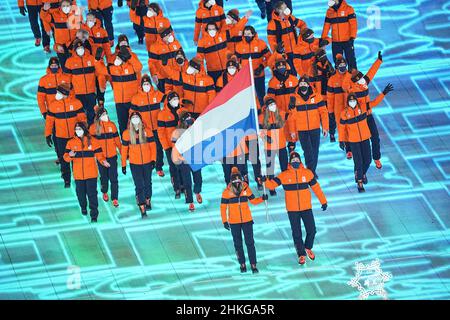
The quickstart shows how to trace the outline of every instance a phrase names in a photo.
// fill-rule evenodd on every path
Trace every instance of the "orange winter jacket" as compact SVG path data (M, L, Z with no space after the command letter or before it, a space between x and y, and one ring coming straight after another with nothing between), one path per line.
M98 133L97 128L95 123L91 124L89 131L92 137L96 138L99 144L102 149L103 154L105 158L109 158L117 156L117 150L121 151L121 141L117 129L116 125L111 121L104 122L103 120L99 122L100 125Z
M57 51L58 45L62 46L67 49L67 44L71 43L76 37L76 32L80 27L81 23L81 19L76 16L74 11L70 12L67 16L60 8L53 10L45 11L42 7L40 16L43 21L44 27L46 32L53 31L55 41L54 50Z
M29 6L38 6L42 5L42 0L26 0L26 5ZM25 0L18 0L17 3L18 3L18 7L24 7L25 3Z
M327 9L326 16L322 33L322 38L327 37L331 27L332 35L332 42L345 42L350 40L350 38L356 39L357 33L357 21L355 12L352 6L348 5L346 1L341 0L336 11L333 7Z
M348 93L352 92L356 94L358 101L359 105L363 108L367 108L368 114L372 113L371 112L370 107L370 99L368 86L375 76L378 70L382 63L378 58L373 64L369 70L364 76L366 83L365 85L360 85L362 84L355 83L351 80L352 76L351 73L346 73L342 83L342 87L345 93L345 103L347 100Z
M215 37L211 37L206 31L198 42L197 51L197 56L202 59L206 60L206 64L208 72L213 71L222 71L226 69L227 58L227 54L229 53L227 45L227 36L226 32L217 33Z
M248 17L242 17L236 24L232 25L226 25L225 30L227 37L228 40L227 45L228 49L231 53L235 53L237 44L242 41L243 34L243 30L246 25L248 21Z
M165 85L165 92L169 92L174 91L178 94L181 99L183 92L182 74L186 72L188 66L188 62L186 60L183 66L175 65L177 66L173 67L163 69L163 78L165 78L164 87Z
M87 136L81 139L77 137L74 137L68 141L66 147L63 157L66 162L72 162L73 174L75 180L83 180L97 178L98 176L98 170L97 166L96 159L100 162L106 160L102 152L102 148L96 140L96 139L91 137L91 144L89 145ZM75 153L74 158L69 155L69 151L74 151Z
M222 194L221 203L220 208L222 221L223 223L227 222L230 224L236 224L249 222L253 220L249 206L248 201L254 205L264 202L261 197L256 198L252 191L246 182L242 182L243 186L240 194L238 197L231 189L231 184L229 184Z
M49 106L47 113L45 128L45 136L48 136L52 134L54 127L56 137L61 138L72 138L74 135L74 129L76 122L87 121L86 115L85 115L82 103L77 99L71 96L68 97L68 98L60 100L54 100Z
M177 113L172 111L166 104L163 109L158 115L158 121L157 123L158 127L157 131L158 133L158 137L164 150L167 150L174 147L174 143L172 140L172 135L177 126L179 118Z
M302 20L295 17L291 15L286 19L282 20L274 10L272 13L272 20L268 23L267 28L267 38L271 49L274 53L278 42L283 41L286 54L287 53L292 53L294 48L297 43L298 33L296 29L297 27L301 30L307 27L306 23Z
M298 94L295 95L296 101L295 108L291 110L293 118L295 122L295 126L297 131L307 131L317 129L322 125L323 130L329 130L329 124L328 113L325 101L322 99L321 95L313 91L308 97L306 101Z
M198 41L202 37L205 32L204 30L207 23L212 22L216 23L220 31L226 26L225 19L226 19L225 14L223 8L217 5L217 4L210 7L209 9L205 7L202 0L200 0L196 13L194 33L194 41Z
M205 73L202 66L201 72L195 74L189 75L183 72L181 81L183 85L183 94L179 97L192 101L193 103L192 109L187 110L195 119L212 101L216 95L213 79Z
M63 83L70 83L70 78L67 74L63 73L61 68L59 68L58 72L54 74L47 68L46 73L47 74L40 78L37 93L37 100L40 111L42 115L46 114L50 104L55 100L56 90L57 86Z
M171 24L169 19L163 15L162 8L156 16L150 18L146 16L143 17L146 46L148 53L150 50L152 45L157 42L160 37L158 33L158 29L165 29L169 28L172 29Z
M88 9L91 10L103 10L107 8L112 7L112 0L88 0Z
M255 71L261 64L265 67L269 66L268 65L268 61L271 56L271 53L265 42L261 38L260 40L257 33L251 42L247 43L244 39L236 45L236 55L240 62L241 68L249 63L249 58L252 57L252 66ZM265 76L264 70L260 75L253 75L257 78Z
M97 19L95 24L91 29L85 24L82 25L81 28L89 32L89 39L92 40L92 55L96 56L95 55L99 47L103 48L103 52L102 59L104 55L108 58L110 58L112 54L108 36L107 32L104 28L100 26L99 20Z
M165 95L158 90L156 90L152 87L150 91L147 93L139 89L137 93L133 97L131 101L130 114L134 112L139 112L142 118L145 127L153 131L157 130L157 121L158 115L161 109L161 103L163 103Z
M284 122L282 126L278 126L276 122L275 112L268 111L268 123L269 127L267 128L264 127L264 119L266 115L265 107L259 116L260 133L263 138L264 142L264 146L265 150L277 150L282 149L286 147L286 138L284 130L285 121L287 120L287 116L286 112L280 110L279 114L281 118Z
M339 141L350 142L361 142L366 140L370 138L371 136L370 130L367 123L367 112L358 106L354 109L348 107L344 108L341 112L338 125L338 129Z
M346 104L346 98L347 94L343 91L342 84L346 73L342 74L337 71L329 78L327 85L327 103L328 113L335 113L335 119L339 119L342 110Z
M175 59L176 53L178 50L182 48L178 40L175 39L173 43L167 44L158 36L157 41L151 45L150 50L148 54L149 55L148 64L150 73L154 76L158 76L158 78L162 79L166 78L163 76L168 74L166 70L169 68L175 68L178 66Z
M95 64L95 60L93 56L89 54L85 50L85 54L81 57L75 54L66 61L65 65L67 73L70 77L73 88L73 90L76 95L83 94L90 94L96 92L96 80L98 79L99 84L100 88L106 88L106 81L104 75L96 71Z
M272 190L281 185L282 185L285 192L285 199L286 209L288 213L298 213L312 208L311 199L311 193L309 188L311 188L322 205L328 202L327 201L318 181L314 177L312 171L306 168L301 163L299 169L294 169L289 165L287 170L284 171L272 180L267 180L265 184L268 189Z
M109 78L113 89L114 96L114 100L116 104L131 102L133 96L137 93L139 88L142 68L142 65L133 52L131 59L119 66L109 64L106 68L102 61L96 61L95 65L96 71L100 74Z
M306 42L299 39L298 43L293 49L293 60L294 66L298 74L301 75L307 74L310 78L312 75L312 64L315 59L314 53L319 49L319 39L315 38L313 42L310 44Z
M140 142L138 137L136 137L136 144L132 144L130 141L130 136L129 129L127 129L123 132L122 141L121 155L122 167L125 167L128 158L130 164L141 165L150 163L156 161L156 147L155 138L152 131L146 128L145 131L146 137L146 141L142 143L138 143Z

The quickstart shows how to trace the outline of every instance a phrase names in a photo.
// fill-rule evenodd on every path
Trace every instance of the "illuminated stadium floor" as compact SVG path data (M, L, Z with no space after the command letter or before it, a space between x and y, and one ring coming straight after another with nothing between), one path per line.
M358 290L348 285L355 272L355 262L367 263L379 258L383 271L392 273L392 279L385 286L389 299L450 299L450 210L449 206L450 146L449 92L450 76L450 43L448 38L450 1L420 1L364 1L363 5L351 0L359 19L359 37L356 42L359 67L365 72L374 60L378 50L383 50L385 61L371 87L373 97L390 81L396 89L375 112L382 138L383 170L370 169L367 192L361 195L356 192L352 176L352 162L345 159L337 144L322 141L318 173L330 208L323 214L316 199L314 205L317 225L316 260L301 267L297 264L281 191L276 199L269 200L270 218L266 223L264 206L253 207L255 237L260 275L240 275L235 257L231 236L222 226L219 210L219 200L223 185L221 165L211 166L204 171L204 202L194 214L189 214L183 200L174 201L168 176L161 179L154 175L153 209L148 220L142 221L134 205L134 188L130 174L120 177L120 206L117 210L101 201L99 223L92 226L80 213L74 189L63 190L53 151L46 146L43 134L43 123L35 99L38 78L43 75L48 58L40 49L34 47L27 19L19 15L15 0L7 0L0 3L0 133L0 299L228 299L240 298L271 299L358 299ZM197 0L165 0L164 7L184 48L191 58L195 49L192 44L193 22ZM294 1L294 12L320 33L327 1ZM115 9L116 36L126 30L147 71L145 47L136 45L126 9ZM265 39L265 21L261 20L254 0L233 1L242 13L251 7L255 12L250 21ZM370 3L381 6L382 29L367 30L365 13ZM72 265L81 267L81 288L76 290L66 284ZM109 88L108 103L113 114L112 94Z

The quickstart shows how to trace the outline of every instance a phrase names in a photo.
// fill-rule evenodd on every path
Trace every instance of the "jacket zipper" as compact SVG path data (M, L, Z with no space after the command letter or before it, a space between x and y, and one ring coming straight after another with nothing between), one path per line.
M146 92L148 105L149 107L150 118L151 128L152 126L152 131L154 131L153 123L152 118L152 113L150 107L150 103L149 94L147 93Z
M65 122L66 120L67 135L69 139L70 137L69 125L68 122L67 117L66 106L65 99L63 99L64 108Z
M81 58L80 56L81 60L82 67L83 73L83 74L85 85L85 94L88 94L88 89L86 77L84 65L82 56Z
M296 177L296 183L297 189L296 191L298 203L298 208L300 212L301 210L300 211L301 207L300 196L298 186L299 188L298 183L298 179L297 170L295 169L294 168Z

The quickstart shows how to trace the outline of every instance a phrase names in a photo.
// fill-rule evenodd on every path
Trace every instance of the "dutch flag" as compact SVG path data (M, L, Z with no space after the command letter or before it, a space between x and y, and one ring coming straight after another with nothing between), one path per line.
M177 158L181 156L185 163L189 164L193 171L197 171L205 166L223 158L234 150L245 136L258 133L257 106L254 86L253 73L250 62L239 71L236 75L222 90L210 104L205 109L191 127L186 130L176 142L173 154Z

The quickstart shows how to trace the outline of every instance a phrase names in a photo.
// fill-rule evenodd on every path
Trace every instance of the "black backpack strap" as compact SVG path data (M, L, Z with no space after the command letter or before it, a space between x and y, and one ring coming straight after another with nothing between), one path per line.
M290 15L288 19L291 25L291 26L294 36L296 44L298 42L298 38L295 22L293 18L292 19L292 15L291 17Z
M280 43L282 40L282 28L281 24L279 20L273 19L274 23L275 23L276 31L276 37L277 43Z

